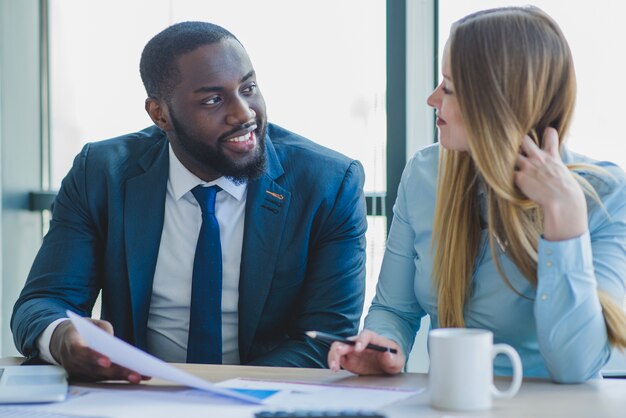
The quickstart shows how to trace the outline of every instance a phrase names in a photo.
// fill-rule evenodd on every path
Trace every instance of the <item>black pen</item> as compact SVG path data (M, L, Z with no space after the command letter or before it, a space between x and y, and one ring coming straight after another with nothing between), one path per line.
M349 340L339 336L331 334L318 331L307 331L306 334L309 337L313 339L317 339L328 343L339 342L349 345L355 346L355 341ZM389 352L393 354L397 354L397 350L393 348L381 346L374 344L369 343L365 348L381 352Z

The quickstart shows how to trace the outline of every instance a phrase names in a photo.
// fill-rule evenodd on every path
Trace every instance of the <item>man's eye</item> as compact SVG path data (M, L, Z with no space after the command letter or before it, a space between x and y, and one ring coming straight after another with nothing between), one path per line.
M256 84L255 85L254 83L249 85L245 88L243 89L244 93L248 93L249 94L254 93L257 89L258 88Z
M209 105L213 105L218 103L222 101L221 97L217 96L214 96L204 101L203 104Z

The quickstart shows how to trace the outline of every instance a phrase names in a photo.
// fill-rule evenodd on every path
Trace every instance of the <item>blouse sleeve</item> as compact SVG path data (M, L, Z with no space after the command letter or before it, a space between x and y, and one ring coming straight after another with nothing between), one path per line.
M589 201L589 231L581 236L565 241L551 242L541 239L538 248L538 285L534 311L537 324L538 342L548 370L554 380L563 383L578 383L596 376L609 359L611 348L608 342L606 327L597 291L605 291L620 307L624 303L626 284L626 189L624 180L612 182L609 192L601 193L602 206Z
M414 158L407 165L403 173L393 211L394 216L390 230L376 290L376 295L373 300L365 321L365 327L398 343L407 357L410 352L422 318L425 314L415 295L414 282L416 269L415 264L419 257L414 246L415 234L409 215L410 207L407 207L407 199L411 193L416 193L416 185L420 180L413 167L416 163Z

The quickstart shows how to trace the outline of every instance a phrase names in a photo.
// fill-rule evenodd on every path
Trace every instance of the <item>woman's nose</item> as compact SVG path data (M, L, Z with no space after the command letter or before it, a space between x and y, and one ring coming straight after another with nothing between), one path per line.
M441 86L437 86L437 88L429 95L427 99L427 103L430 107L437 108L439 103L440 103L439 94L438 94Z

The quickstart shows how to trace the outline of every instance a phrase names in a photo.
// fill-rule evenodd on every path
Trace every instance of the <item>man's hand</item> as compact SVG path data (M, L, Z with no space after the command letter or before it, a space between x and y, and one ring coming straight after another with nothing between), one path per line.
M329 368L335 372L342 368L360 375L389 374L396 374L402 371L405 363L406 359L397 343L368 330L363 330L359 336L352 338L355 342L354 346L338 342L334 342L329 350L328 359ZM370 343L393 348L398 350L397 355L390 352L380 352L364 348Z
M112 380L126 380L136 385L143 380L148 380L150 377L143 376L136 372L112 363L109 358L87 347L70 320L60 323L53 332L50 343L50 351L55 360L61 364L72 378L79 380L89 381ZM86 318L100 328L113 335L113 327L108 321Z

